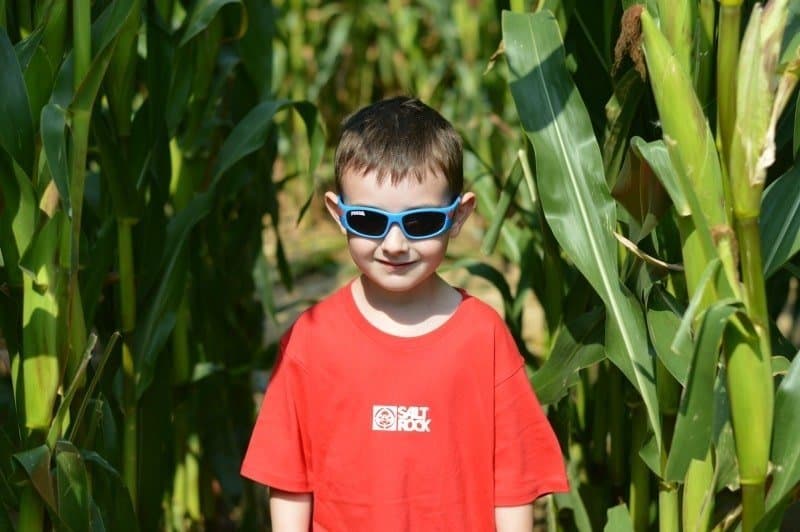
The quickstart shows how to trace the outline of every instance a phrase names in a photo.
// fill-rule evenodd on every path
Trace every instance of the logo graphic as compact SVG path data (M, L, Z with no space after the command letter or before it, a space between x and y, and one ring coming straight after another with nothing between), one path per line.
M406 432L430 432L431 419L428 418L429 407L423 406L374 405L372 413L372 431L379 431Z

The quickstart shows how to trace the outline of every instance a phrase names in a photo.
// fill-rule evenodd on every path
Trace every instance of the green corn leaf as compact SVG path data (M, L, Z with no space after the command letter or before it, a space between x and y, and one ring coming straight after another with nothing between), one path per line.
M788 1L788 8L786 26L783 35L783 40L781 46L781 54L779 68L781 69L793 61L797 59L797 54L800 49L800 3L793 1Z
M105 49L114 44L122 28L133 13L133 9L135 6L135 0L112 0L92 24L91 33L92 53L95 58L101 54Z
M789 370L791 366L791 361L785 357L781 356L772 356L772 370L773 376L781 375L785 375Z
M107 119L98 113L94 113L92 119L92 125L94 137L99 154L102 168L102 179L107 186L111 197L115 217L119 220L132 221L138 220L143 209L142 200L136 188L136 182L139 177L139 173L146 167L147 157L144 161L134 160L131 152L126 156L120 153L119 145ZM142 148L141 144L146 144L145 150L152 146L153 140L145 137L150 133L143 128L139 129L135 123L130 139L133 153ZM142 111L140 108L137 118Z
M56 503L56 499L50 477L50 469L51 451L45 444L40 446L13 454L13 459L25 472L28 479L47 506L54 512L57 510Z
M566 71L563 47L555 19L549 13L525 14L503 12L503 36L510 73L510 86L522 124L535 149L540 199L547 220L558 242L604 301L607 315L606 336L608 355L642 395L659 448L661 444L660 416L657 402L653 361L649 353L641 308L621 284L617 263L617 245L613 233L616 220L615 207L602 172L602 161L586 110Z
M556 331L552 347L546 362L533 374L531 381L541 404L553 404L566 395L570 387L577 383L577 372L598 362L605 358L605 350L602 341L604 314L600 307L596 307L585 314L563 325Z
M606 114L608 118L608 123L604 138L603 155L605 174L610 184L614 183L622 165L625 154L628 149L628 136L633 120L636 116L645 86L637 72L633 68L624 74L614 88L614 94L606 105Z
M655 438L652 437L647 440L639 451L639 456L652 472L659 478L663 478L663 474L660 453L656 445Z
M776 395L772 453L770 460L774 467L773 481L766 502L768 513L765 525L777 519L780 523L780 516L788 505L788 496L791 492L800 482L800 440L797 436L800 432L800 352L794 357L791 367L779 386ZM765 527L764 530L773 530L777 528Z
M714 402L714 387L717 362L722 335L729 319L737 310L737 306L727 302L720 302L710 307L703 316L699 328L691 366L679 409L675 430L665 472L665 479L669 481L683 481L692 459L705 460L712 435L713 409L708 407Z
M567 462L567 473L569 481L570 493L557 493L553 495L557 508L572 510L574 518L574 525L578 532L593 532L592 526L587 509L579 491L580 484L579 472L574 461Z
M88 263L83 271L80 279L82 300L84 305L85 320L87 324L94 323L95 313L99 305L101 295L108 271L112 268L117 252L116 225L113 219L107 218L102 227L97 231L95 240L90 246L88 253L92 258Z
M503 186L494 215L486 232L481 245L481 250L484 254L489 255L493 252L498 240L513 199L522 180L523 176L523 170L518 158Z
M66 132L67 110L53 102L42 107L40 123L43 149L50 172L59 192L63 209L71 216L71 204L69 190L69 170L68 165Z
M59 310L57 298L57 272L56 259L61 233L65 228L66 216L58 210L36 235L20 260L20 267L25 274L23 278L23 317L22 369L24 412L26 428L45 431L49 428L60 382L61 370L57 356L57 325Z
M92 502L97 508L96 512L99 516L93 515L93 526L99 519L108 531L119 532L136 532L140 530L139 521L134 512L129 493L116 469L102 456L96 452L81 449L81 457L89 470L92 482Z
M215 182L238 161L257 150L264 144L269 130L273 125L273 119L276 113L290 106L294 107L300 115L306 126L307 135L311 151L309 163L309 174L313 174L321 160L323 149L324 135L318 120L316 107L308 102L292 102L288 100L274 100L263 102L252 109L240 121L226 139L220 150L213 172L213 181Z
M651 290L647 302L647 327L654 350L664 366L670 373L682 386L686 385L692 358L692 343L682 342L673 348L673 343L681 324L681 317L684 313L684 308L673 296L658 286Z
M36 226L38 207L33 188L29 179L20 166L0 148L0 196L4 205L0 210L0 245L3 263L10 284L17 286L22 286L22 273L18 266L20 258L30 243Z
M313 101L317 101L319 92L326 83L328 83L335 73L336 69L342 58L342 52L344 48L349 42L350 32L354 22L354 17L350 14L340 14L331 24L328 34L328 42L321 55L318 59L319 69L315 78L308 88L307 91L308 98Z
M800 164L795 164L791 169L771 184L766 190L762 198L761 215L759 220L763 250L764 275L767 279L776 272L800 250Z
M89 112L91 109L109 65L115 48L116 40L112 40L112 42L93 58L90 68L74 96L71 108L73 112L80 111Z
M194 4L191 12L188 18L188 23L180 42L179 46L183 46L195 36L207 28L221 8L228 4L239 4L242 8L243 17L245 14L241 0L200 0Z
M730 410L725 367L720 366L714 386L714 399L713 442L715 457L716 490L728 489L733 492L740 488L738 466Z
M256 86L259 101L268 100L272 92L272 81L274 54L272 44L276 34L276 15L274 6L269 2L263 2L259 0L244 0L244 8L247 12L248 30L237 43L238 50L244 67Z
M38 46L38 43L32 55L23 62L23 58L20 56L20 66L24 73L24 75L30 107L31 116L34 122L33 126L35 131L37 128L37 120L40 114L41 109L47 102L50 96L52 87L56 72L54 70L58 66L52 64L43 46Z
M97 337L93 332L89 337L85 351L79 367L75 373L73 379L65 393L63 399L59 404L48 434L47 441L48 445L53 448L63 432L63 425L70 411L72 401L76 393L82 386L86 369L91 358L91 354L97 341Z
M793 131L793 148L792 152L796 158L800 149L800 92L798 94L795 106L794 128Z
M186 275L188 268L188 257L185 251L185 244L192 228L209 213L214 195L214 187L208 191L198 195L170 221L164 246L165 251L159 269L161 276L154 295L141 314L142 318L137 327L134 339L134 351L137 355L137 372L136 395L138 400L151 383L158 356L174 328L177 308L183 296Z
M91 498L89 480L85 464L77 448L71 443L67 441L59 441L55 447L56 479L58 495L58 513L60 518L67 530L78 531L90 531L90 504Z
M287 258L283 241L279 234L278 235L276 230L276 246L275 250L278 269L283 284L287 290L292 291L293 289L293 276L291 271L291 267Z
M13 462L6 458L0 464L0 500L6 504L0 504L0 511L7 505L15 507L19 504L19 498L17 492L12 486L12 480ZM0 430L0 456L7 457L11 457L15 449L19 447L19 443L12 440L6 430ZM12 403L13 399L13 392L10 381L0 385L0 391L3 395L3 402ZM8 415L7 419L12 418L5 424L11 431L16 433L16 423L13 415Z
M708 263L699 280L696 292L692 297L683 316L680 326L674 337L671 347L672 351L676 353L684 352L688 345L692 344L691 334L691 330L696 316L701 310L704 294L706 290L719 270L721 265L719 259L714 259Z
M5 505L0 505L0 529L5 530L14 530L14 525L12 522L11 518ZM16 504L15 502L11 504Z
M627 507L625 504L620 504L607 510L607 522L604 528L604 532L634 532L633 522Z
M498 200L497 193L497 188L491 175L487 174L483 174L472 182L470 186L477 196L477 205L476 209L480 215L486 219L493 220L497 217L495 215ZM519 228L511 224L506 223L501 225L500 240L500 252L512 262L516 264L520 263L522 255L521 249L523 245L524 238Z
M632 146L637 154L648 163L655 174L668 193L679 216L689 216L691 212L688 201L671 160L665 143L661 140L646 143L641 137L634 137L631 141ZM692 194L691 189L686 192Z
M0 145L20 166L28 175L32 175L34 158L34 129L25 82L22 71L13 47L4 28L0 28L0 79L0 92L3 96L0 100Z
M487 280L497 289L501 296L505 305L513 300L512 292L504 274L490 264L472 259L462 259L453 263L452 268L464 268L471 274Z
M84 415L89 402L100 379L106 364L113 350L117 340L120 338L120 334L116 332L111 335L108 341L89 385L86 391L73 421L72 420L69 436L69 440L74 442L77 431L80 427ZM89 341L89 346L93 348L96 338L93 332Z
M34 57L39 49L43 39L44 29L43 27L37 27L32 33L25 38L15 44L14 47L21 71L26 71Z

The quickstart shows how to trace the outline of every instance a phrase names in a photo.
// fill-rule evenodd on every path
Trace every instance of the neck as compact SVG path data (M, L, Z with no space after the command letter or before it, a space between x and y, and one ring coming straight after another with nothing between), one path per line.
M426 309L437 306L434 303L442 298L443 293L450 290L450 286L437 275L433 275L423 283L409 291L395 292L385 290L377 286L365 276L361 275L358 280L359 287L365 301L372 307L387 314L402 313L419 309Z
M353 283L352 294L356 304L365 318L374 326L383 331L396 336L420 336L438 327L453 315L461 300L462 295L438 276L433 276L422 285L409 292L396 293L383 290L371 283L364 275Z

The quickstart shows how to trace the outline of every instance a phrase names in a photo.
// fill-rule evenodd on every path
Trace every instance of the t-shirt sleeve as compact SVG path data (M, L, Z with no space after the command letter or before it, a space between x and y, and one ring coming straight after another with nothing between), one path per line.
M282 339L279 355L264 397L241 468L242 476L275 488L292 492L312 492L310 468L310 449L306 424L306 371L291 355L291 329Z
M542 495L555 492L565 492L569 490L564 463L558 441L529 382L522 357L503 322L496 329L495 338L495 506L514 506L530 503Z

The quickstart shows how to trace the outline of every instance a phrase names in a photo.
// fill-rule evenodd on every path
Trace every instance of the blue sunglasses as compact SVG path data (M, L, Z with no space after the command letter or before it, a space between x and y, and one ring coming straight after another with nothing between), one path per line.
M406 238L414 240L428 239L439 235L449 230L452 225L453 213L459 205L461 199L459 195L451 204L445 207L437 208L431 207L419 208L393 213L372 207L348 205L343 202L342 198L338 196L338 206L340 210L340 221L347 231L358 236L373 239L380 239L385 237L393 224L398 224Z

